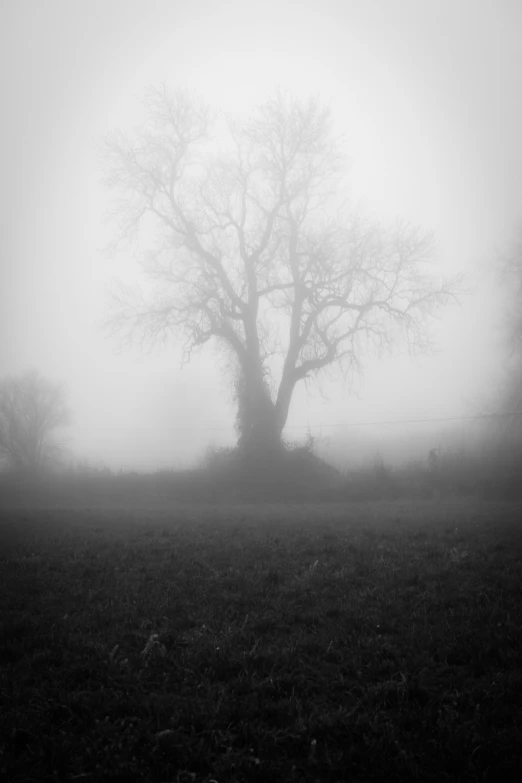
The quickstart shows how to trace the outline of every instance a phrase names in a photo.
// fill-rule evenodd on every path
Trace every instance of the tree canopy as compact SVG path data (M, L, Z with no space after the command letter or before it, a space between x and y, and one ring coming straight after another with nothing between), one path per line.
M55 430L69 423L70 415L62 389L44 378L36 371L31 371L19 376L6 378L0 382L0 458L12 468L25 473L36 473L55 464L63 452L63 444L56 438Z
M455 296L457 280L435 280L432 268L435 247L432 235L400 221L389 227L367 219L341 197L346 171L343 142L334 136L330 111L315 100L300 102L278 92L259 107L248 120L238 122L214 112L189 95L164 88L148 90L145 99L147 122L131 134L117 133L107 138L104 148L108 186L113 190L118 241L129 240L138 253L147 289L119 288L110 325L129 339L156 341L183 335L187 360L193 350L213 341L230 355L238 417L239 446L256 451L279 447L295 387L335 365L344 374L358 369L367 352L385 353L404 339L412 353L430 348L429 319Z

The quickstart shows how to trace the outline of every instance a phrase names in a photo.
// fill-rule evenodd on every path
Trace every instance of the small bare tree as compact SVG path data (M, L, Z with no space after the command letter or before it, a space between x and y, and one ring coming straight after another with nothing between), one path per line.
M62 389L44 378L36 371L31 371L21 376L6 378L0 383L0 459L16 470L26 473L36 473L57 463L63 454L64 446L55 436L55 430L70 422L70 415Z
M500 439L503 445L513 447L519 454L522 447L522 221L508 248L498 259L495 266L497 277L503 292L502 318L503 324L503 334L506 350L506 362L498 394L489 407L505 416L491 422L490 434Z
M107 185L116 192L115 210L119 228L118 239L135 241L143 270L151 285L147 293L122 287L117 293L110 325L128 338L156 341L184 333L187 359L193 350L212 341L225 348L231 357L240 447L262 454L279 449L294 389L335 365L345 374L359 368L364 354L373 350L379 353L392 349L402 335L415 353L430 348L429 317L455 297L457 280L434 281L429 266L434 251L433 237L399 222L390 229L367 220L341 204L339 184L344 173L342 146L332 134L330 113L313 100L303 104L278 93L241 125L220 117L182 93L171 94L164 88L146 93L147 124L131 135L116 134L106 140Z

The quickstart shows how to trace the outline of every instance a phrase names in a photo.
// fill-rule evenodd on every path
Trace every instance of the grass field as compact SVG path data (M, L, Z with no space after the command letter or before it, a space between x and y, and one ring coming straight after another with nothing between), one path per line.
M444 502L303 505L184 509L151 513L111 510L2 512L0 519L0 779L8 781L132 781L232 783L236 781L505 781L522 779L522 506L456 501Z

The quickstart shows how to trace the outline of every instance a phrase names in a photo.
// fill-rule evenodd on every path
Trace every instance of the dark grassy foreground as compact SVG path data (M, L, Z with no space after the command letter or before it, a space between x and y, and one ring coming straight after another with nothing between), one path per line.
M505 781L522 779L522 596L521 589L522 507L458 502L446 503L300 506L186 510L151 514L109 511L4 512L0 518L1 622L0 649L0 779L8 781L219 781Z

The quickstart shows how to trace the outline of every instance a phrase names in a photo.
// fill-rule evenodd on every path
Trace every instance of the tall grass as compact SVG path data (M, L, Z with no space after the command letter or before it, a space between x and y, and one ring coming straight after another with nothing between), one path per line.
M202 507L169 512L53 511L4 513L0 518L0 701L0 777L10 781L324 781L468 781L519 780L522 712L521 506L417 501L408 503Z

